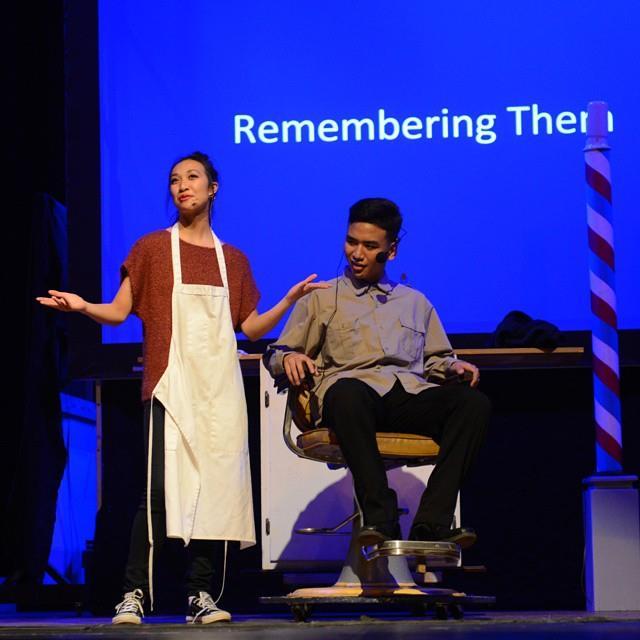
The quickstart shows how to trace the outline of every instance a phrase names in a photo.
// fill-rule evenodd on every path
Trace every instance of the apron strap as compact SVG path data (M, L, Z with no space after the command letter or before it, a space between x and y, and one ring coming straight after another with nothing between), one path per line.
M215 599L214 604L218 605L217 604L220 600L224 592L226 578L227 566L228 540L224 540L224 556L223 571L222 582L220 592L217 598Z
M227 294L229 295L229 288L227 274L226 263L223 252L222 245L215 233L211 230L214 242L217 260L220 273L224 288L227 290Z
M182 285L182 276L180 252L179 235L178 223L175 223L171 230L171 238L172 260L174 281L174 285ZM219 269L224 288L229 292L229 288L226 265L221 242L212 229L211 230Z
M182 284L182 276L181 267L180 250L179 233L178 224L176 221L171 230L171 242L172 260L173 270L174 286Z
M150 605L150 610L153 611L154 598L153 583L153 553L154 547L153 530L151 508L151 484L152 464L153 442L153 405L154 397L153 393L151 397L150 410L148 448L147 472L146 510L148 533L149 550L148 565L148 581Z

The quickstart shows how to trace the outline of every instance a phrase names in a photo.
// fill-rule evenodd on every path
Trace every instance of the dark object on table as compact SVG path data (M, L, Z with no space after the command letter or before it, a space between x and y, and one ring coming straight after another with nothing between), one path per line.
M495 331L492 335L488 346L499 347L535 347L545 349L554 349L560 345L562 338L562 334L556 326L544 320L535 320L527 314L521 311L514 310L508 313L498 325Z

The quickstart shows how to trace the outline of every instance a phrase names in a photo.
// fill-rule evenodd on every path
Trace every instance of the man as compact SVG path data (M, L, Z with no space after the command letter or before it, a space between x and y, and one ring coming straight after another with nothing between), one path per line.
M314 291L296 305L277 343L270 345L263 359L274 378L285 375L293 386L313 383L313 420L333 429L354 480L356 497L364 517L358 540L363 546L401 538L395 492L389 488L384 465L377 448L376 431L394 431L430 435L440 446L439 457L420 502L409 536L411 540L456 542L465 549L476 541L475 531L465 528L451 528L458 491L484 437L491 409L487 397L475 389L480 379L477 367L456 358L435 309L422 293L388 280L384 266L397 255L402 218L396 204L383 198L367 198L351 206L344 249L348 265L343 275L333 281L330 289Z

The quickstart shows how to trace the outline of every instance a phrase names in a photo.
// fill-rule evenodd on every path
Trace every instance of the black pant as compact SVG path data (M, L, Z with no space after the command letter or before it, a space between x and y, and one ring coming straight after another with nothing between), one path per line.
M164 428L165 410L161 403L154 399L153 406L153 434L151 472L151 512L154 546L154 560L166 540L166 524L164 478ZM142 590L147 598L149 593L148 570L149 550L147 516L147 490L146 485L135 516L131 536L129 555L125 572L124 591L128 592L138 588ZM221 542L209 540L191 540L188 546L189 565L187 575L187 596L196 595L201 591L210 592L215 560ZM144 420L146 459L148 459L149 424L151 402L144 402Z
M356 495L366 524L388 526L397 522L397 496L388 485L385 468L377 447L375 432L403 432L430 436L440 445L440 451L413 522L450 527L452 522L458 491L467 472L475 458L486 433L490 411L490 402L484 394L465 385L458 384L429 388L417 394L407 393L398 380L389 393L381 397L370 387L358 379L340 379L329 388L323 400L323 422L335 432L347 464L353 476Z

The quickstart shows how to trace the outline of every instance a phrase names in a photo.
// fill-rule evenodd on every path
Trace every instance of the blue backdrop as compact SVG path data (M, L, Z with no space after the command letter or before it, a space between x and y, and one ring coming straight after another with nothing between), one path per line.
M637 61L640 57L640 4L623 1L571 0L512 6L500 1L416 2L246 2L103 0L99 12L101 116L103 296L109 300L119 285L119 266L134 241L144 233L168 225L174 216L167 195L167 173L175 158L198 148L211 154L221 173L221 188L213 224L218 236L247 252L262 295L261 310L276 302L291 284L312 272L332 278L340 258L348 205L367 195L396 199L405 215L405 234L397 260L388 267L393 278L403 274L435 303L449 332L490 332L507 311L517 308L560 325L561 329L587 329L590 324L587 240L580 113L590 100L607 100L612 111L612 161L620 328L640 328L640 304L637 292L640 187L633 152L639 145ZM137 320L103 332L105 342L129 342L141 339Z

